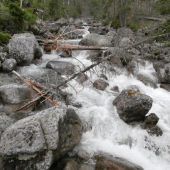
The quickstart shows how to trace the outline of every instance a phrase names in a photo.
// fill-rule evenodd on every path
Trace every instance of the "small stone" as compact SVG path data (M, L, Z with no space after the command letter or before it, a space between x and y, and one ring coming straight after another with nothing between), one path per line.
M102 75L101 73L100 78L102 78L106 80L108 80L108 79L103 73Z
M77 155L80 159L87 160L90 158L88 153L86 151L80 150L77 152Z
M14 69L17 64L16 60L14 59L8 59L4 61L2 65L3 71L10 72L13 70L14 70Z
M119 92L119 87L117 86L113 86L115 87L111 88L112 91Z
M106 87L110 85L106 82L100 79L98 80L97 80L93 83L93 87L94 87L99 90L103 90L101 91L105 90Z

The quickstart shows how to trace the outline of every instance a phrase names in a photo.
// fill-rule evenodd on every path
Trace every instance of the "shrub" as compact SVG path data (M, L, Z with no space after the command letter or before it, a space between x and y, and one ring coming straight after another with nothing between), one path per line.
M139 28L139 26L136 22L132 21L127 23L127 27L131 28L135 33Z
M4 33L0 32L0 44L3 44L1 43L6 44L10 41L8 40L12 37L7 33Z

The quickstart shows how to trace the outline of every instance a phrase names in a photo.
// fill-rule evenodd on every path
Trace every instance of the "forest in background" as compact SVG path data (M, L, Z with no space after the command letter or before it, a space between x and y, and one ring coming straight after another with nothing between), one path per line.
M137 31L141 26L145 26L145 22L142 21L141 18L148 17L162 17L166 16L166 19L170 13L170 0L0 0L0 41L4 43L7 42L10 36L9 34L13 34L17 32L23 32L24 30L25 22L27 22L29 26L35 24L38 18L45 20L50 19L56 20L62 17L69 18L71 17L76 18L92 18L97 21L101 21L105 25L110 25L115 28L124 27L130 27L133 31ZM169 19L165 26L169 31Z

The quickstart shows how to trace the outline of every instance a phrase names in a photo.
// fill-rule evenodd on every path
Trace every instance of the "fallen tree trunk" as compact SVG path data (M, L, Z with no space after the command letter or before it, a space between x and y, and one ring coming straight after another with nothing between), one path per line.
M53 105L57 106L59 105L47 96L46 95L45 96L46 92L44 93L35 86L32 84L35 84L35 82L33 83L30 82L32 81L26 80L22 77L15 71L13 69L12 73L16 75L16 76L20 78L20 80L21 80L27 84L29 88L30 87L31 88L39 94L37 95L40 95L47 99L47 100L53 104ZM40 88L40 84L38 84L39 86ZM41 87L43 87L42 85ZM37 86L37 83L36 84Z
M59 50L64 50L62 51L67 50L105 50L109 47L90 46L75 45L67 44L60 44L60 42L58 43L54 41L45 41L39 40L39 44L43 45L44 47L48 47L49 50L55 50L56 48L57 52Z

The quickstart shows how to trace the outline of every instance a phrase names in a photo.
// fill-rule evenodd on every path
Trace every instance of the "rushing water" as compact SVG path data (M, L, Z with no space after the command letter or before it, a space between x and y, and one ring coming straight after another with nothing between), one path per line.
M73 107L85 126L92 130L84 133L79 145L75 147L75 151L82 149L86 150L91 156L97 151L103 151L116 156L124 158L143 167L146 170L170 170L170 93L160 88L154 89L148 86L146 86L132 75L130 75L124 70L117 70L119 74L110 73L107 69L104 74L108 77L109 86L103 91L93 88L92 82L99 78L98 76L105 71L102 67L99 66L87 73L90 79L81 86L76 80L72 80L70 83L73 87L69 86L66 91L73 94L73 101L82 103L83 107L78 109ZM159 137L151 136L145 130L141 129L139 125L132 126L127 124L120 119L117 112L116 107L111 104L118 94L110 89L114 86L118 86L120 91L124 90L131 85L137 85L142 93L150 96L153 100L153 105L149 113L155 113L159 118L158 126L162 129L163 135ZM31 67L32 71L38 67L45 67L46 63L50 60L56 59L62 61L68 61L78 66L76 71L92 64L90 60L87 59L88 55L88 51L73 51L73 58L60 58L56 53L48 54L44 54L42 58L42 64L38 66L32 65ZM139 73L145 74L153 79L155 72L151 63L147 62L146 66L139 65ZM79 40L74 41L72 40L73 43L77 44ZM84 32L87 36L87 27Z

